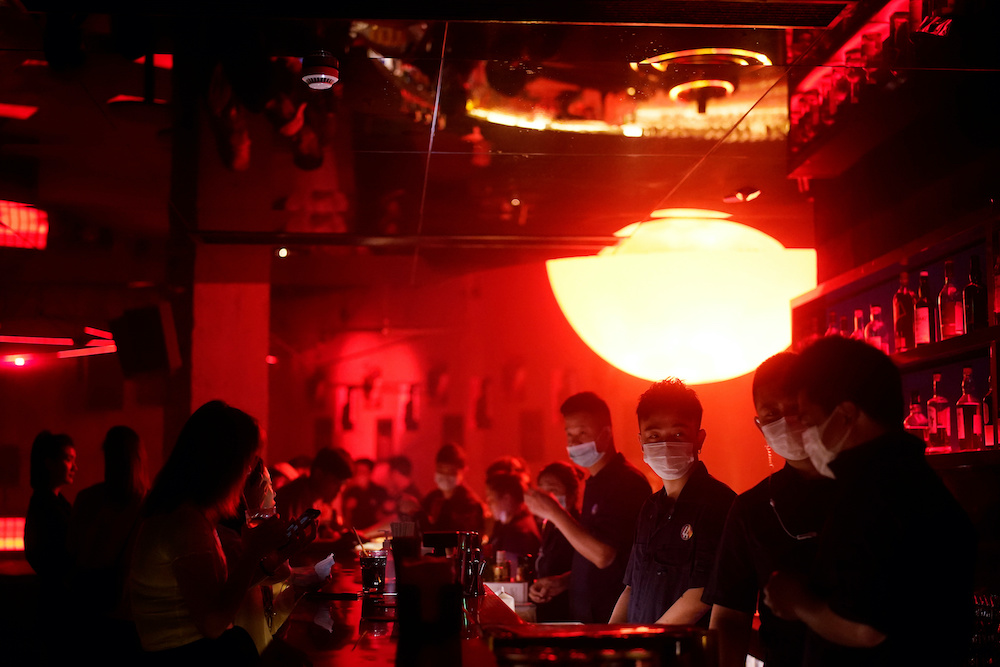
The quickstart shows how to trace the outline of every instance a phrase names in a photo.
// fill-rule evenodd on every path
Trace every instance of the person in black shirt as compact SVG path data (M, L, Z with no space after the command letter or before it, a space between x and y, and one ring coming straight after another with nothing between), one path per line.
M575 549L570 573L537 579L529 590L529 598L537 604L546 602L569 589L572 618L587 623L603 623L607 621L623 588L622 581L639 511L651 489L644 475L617 452L612 436L610 412L606 403L591 391L570 396L561 406L568 446L567 451L573 463L588 469L590 476L586 483L579 522L552 495L536 489L526 493L525 499L530 511L541 519L552 523Z
M524 490L522 477L518 474L510 472L496 472L487 478L486 483L487 492L486 499L495 521L490 539L491 552L503 551L516 556L520 560L529 555L537 555L540 543L540 537L537 524L524 503Z
M583 474L581 469L564 462L554 462L543 468L538 476L537 485L542 492L551 494L556 500L575 520L579 521L579 487ZM551 521L543 521L541 532L541 543L535 564L535 577L541 579L556 576L569 576L575 551L569 542ZM545 602L536 604L536 618L538 622L561 622L571 620L568 590L564 591Z
M30 483L33 490L25 520L24 537L24 550L27 562L37 574L40 582L50 593L61 588L65 584L64 576L71 564L67 541L72 506L61 492L67 486L72 484L77 471L76 452L72 439L67 435L43 431L35 437L30 456Z
M696 394L681 381L671 378L652 385L638 400L637 414L645 461L663 482L663 488L651 496L643 505L624 581L625 585L609 622L616 623L708 624L710 607L702 601L702 594L714 563L726 516L735 494L730 488L712 477L698 456L707 435L701 427L702 408Z
M760 618L760 639L766 667L798 667L802 661L806 628L802 623L777 618L762 601L763 589L771 573L776 570L807 572L815 555L818 535L832 501L833 481L819 476L794 432L798 412L797 393L790 382L798 355L783 351L763 362L754 374L752 392L756 413L755 421L767 444L769 462L772 451L785 459L785 466L736 498L727 519L714 570L702 599L713 606L710 627L718 631L720 667L745 666L754 614L758 610Z
M423 510L426 515L430 530L441 531L473 531L484 534L485 515L482 503L463 482L466 465L464 452L457 444L447 443L439 449L435 459L436 468L435 483L438 488L428 494L423 501Z
M802 351L797 373L803 444L817 470L837 481L837 497L822 531L812 572L806 581L787 572L774 573L765 588L765 603L781 618L801 621L808 626L803 664L807 667L842 665L856 667L895 665L938 667L965 664L971 636L975 534L969 518L925 460L923 442L903 431L904 403L900 373L887 355L863 342L834 337L820 339Z
M341 496L345 525L352 526L360 532L365 533L381 519L385 503L388 499L388 494L385 488L371 480L374 462L369 459L361 458L354 461L354 476L344 490Z

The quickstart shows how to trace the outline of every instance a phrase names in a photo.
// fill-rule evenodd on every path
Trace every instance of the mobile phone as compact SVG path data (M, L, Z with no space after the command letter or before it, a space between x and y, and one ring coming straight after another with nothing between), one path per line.
M293 542L302 540L311 541L316 535L315 524L320 515L320 511L316 509L312 508L307 510L298 518L289 525L286 531L287 542L280 549L284 549Z

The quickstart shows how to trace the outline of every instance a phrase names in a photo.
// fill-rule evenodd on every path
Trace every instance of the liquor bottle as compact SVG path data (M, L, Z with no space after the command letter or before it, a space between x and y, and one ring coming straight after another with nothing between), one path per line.
M987 295L983 283L979 259L978 255L972 255L970 263L969 283L963 288L962 295L964 314L964 331L967 333L977 329L987 328L989 320L987 310Z
M928 441L929 446L936 448L950 448L951 442L951 410L949 400L939 395L939 384L942 376L936 372L933 376L933 396L927 403L926 413L929 422Z
M866 325L864 319L864 312L861 308L854 311L854 328L850 336L851 339L858 340L865 340L864 331Z
M924 412L920 397L919 391L914 390L911 394L910 410L908 415L904 420L903 424L906 431L919 438L926 443L928 437L929 425L929 421Z
M828 326L823 336L836 336L840 335L840 329L838 326L838 320L836 311L830 310L828 313Z
M933 306L930 296L927 271L920 271L919 284L917 298L915 302L914 320L915 330L915 346L921 346L933 342L932 334Z
M881 317L881 307L877 305L870 305L870 321L865 325L864 332L864 341L887 354L889 354L889 341L888 332Z
M849 318L845 315L840 315L840 335L846 338L850 338L851 331L849 324Z
M938 326L939 340L944 340L964 334L964 310L960 292L955 286L953 281L954 267L952 260L946 260L944 267L944 284L938 295Z
M913 293L909 290L909 274L903 271L900 275L900 285L893 298L893 317L895 350L897 353L906 351L914 348L915 328L914 330L915 301Z
M989 388L982 401L982 418L984 446L988 448L995 447L997 443L996 442L995 424L993 406L993 398L992 377L990 376L987 383Z
M971 368L963 368L962 394L956 403L958 444L960 450L976 450L982 448L982 428L981 401L974 396L975 390Z

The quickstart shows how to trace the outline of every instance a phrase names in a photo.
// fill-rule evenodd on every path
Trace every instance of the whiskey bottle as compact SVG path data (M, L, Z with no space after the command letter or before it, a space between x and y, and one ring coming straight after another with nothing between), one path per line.
M878 305L870 305L870 321L865 325L864 334L864 338L867 343L889 355L889 339L887 331L881 316L881 307Z
M923 406L920 399L919 391L914 390L911 394L910 411L903 423L905 431L919 438L926 443L928 438L929 424L928 418L924 413Z
M939 394L939 384L942 376L937 372L933 376L933 396L927 403L927 417L929 422L928 433L928 443L930 447L942 450L951 448L951 409L949 401Z
M921 346L933 342L932 334L933 328L932 324L934 320L933 313L933 305L930 296L927 271L920 271L919 284L917 298L915 302L915 313L914 317L915 331L915 346Z
M987 294L983 283L979 257L973 254L970 261L969 283L962 289L962 296L964 316L964 329L966 333L987 327L989 319L987 309Z
M938 328L939 340L946 340L964 334L964 310L961 293L955 286L953 281L954 267L952 260L946 260L944 267L944 284L938 295Z
M865 340L864 330L866 325L864 319L864 312L861 308L854 310L854 328L850 336L851 339L858 340Z
M974 395L975 391L971 368L963 368L962 394L956 403L958 445L960 450L976 450L982 448L982 427L981 402Z
M836 311L830 310L828 313L828 326L823 336L839 336L841 331L838 325L838 319Z
M900 285L893 298L893 320L895 352L903 352L914 348L915 344L914 340L915 334L914 322L915 312L915 301L913 293L909 290L909 274L903 271L900 275Z

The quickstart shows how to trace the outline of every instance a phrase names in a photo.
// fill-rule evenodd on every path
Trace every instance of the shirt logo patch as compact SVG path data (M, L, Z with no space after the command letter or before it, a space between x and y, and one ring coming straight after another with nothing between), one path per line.
M680 536L682 540L686 541L690 539L693 535L693 529L691 524L685 524L682 528L680 532Z

